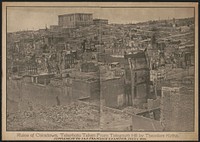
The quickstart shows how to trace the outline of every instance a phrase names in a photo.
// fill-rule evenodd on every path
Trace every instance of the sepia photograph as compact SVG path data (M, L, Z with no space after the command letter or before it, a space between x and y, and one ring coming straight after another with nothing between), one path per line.
M28 2L24 3L4 2L2 6L3 29L2 34L2 86L2 139L7 140L128 140L198 140L198 3L127 3L80 2L76 3L68 2L64 3L60 2L54 3Z

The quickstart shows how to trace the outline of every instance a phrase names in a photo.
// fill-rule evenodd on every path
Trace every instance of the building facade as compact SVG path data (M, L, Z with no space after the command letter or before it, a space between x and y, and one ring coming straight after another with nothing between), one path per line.
M59 65L61 65L61 69L63 70L66 69L73 68L76 63L76 54L77 56L76 51L71 51L63 50L63 51L57 54Z
M64 28L75 28L79 26L84 26L91 25L93 22L93 15L89 13L73 13L75 14L71 14L59 15L58 18L58 25Z

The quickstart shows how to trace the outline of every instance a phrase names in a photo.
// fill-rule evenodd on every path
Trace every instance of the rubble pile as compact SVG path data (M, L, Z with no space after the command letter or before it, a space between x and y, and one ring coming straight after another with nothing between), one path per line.
M7 114L7 130L18 130L23 127L19 113L15 113L17 114Z
M107 119L108 117L107 121L110 117L111 118L113 119L109 121L116 120L122 121L125 120L132 118L133 117L129 114L116 109L112 109L108 108L110 109L106 108L108 109L104 108L102 114L104 117L105 115ZM114 116L116 117L113 117Z
M77 102L75 102L68 105L64 106L42 107L37 110L18 112L15 114L10 115L6 118L8 119L7 123L8 129L17 130L21 130L22 128L26 130L28 129L35 130L54 130L58 129L65 130L71 130L80 129L82 130L87 129L85 130L94 129L98 129L99 125L99 110L92 107L92 108L88 105Z
M98 110L91 109L90 106L86 106L85 104L76 103L76 102L66 106L61 106L51 107L44 110L40 110L40 117L46 119L51 122L53 123L57 123L61 125L67 129L95 129L95 127L98 127L98 121L99 117Z

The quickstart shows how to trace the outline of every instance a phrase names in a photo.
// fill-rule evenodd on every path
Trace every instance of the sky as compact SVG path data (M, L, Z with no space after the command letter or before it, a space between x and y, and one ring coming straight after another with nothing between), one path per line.
M64 7L8 7L7 10L7 31L10 32L14 32L22 30L34 30L46 28L45 27L46 24L48 28L51 25L57 25L58 23L58 15L64 14L75 13L91 13L93 14L93 18L97 18L108 19L110 24L111 23L117 23L121 24L142 22L151 20L179 18L183 18L194 17L194 9L192 8L99 8L95 7L90 8Z

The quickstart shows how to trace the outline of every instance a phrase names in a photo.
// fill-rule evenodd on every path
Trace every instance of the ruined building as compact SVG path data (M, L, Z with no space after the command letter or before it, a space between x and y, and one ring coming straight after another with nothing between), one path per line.
M113 78L107 78L101 79L101 84L100 89L101 87L101 95L102 99L101 101L106 104L103 104L108 107L115 108L119 108L123 106L124 106L125 99L124 90L124 82L123 78L117 77Z
M126 68L126 81L125 79L126 86L125 91L126 89L126 96L127 104L129 105L138 106L142 106L144 102L145 104L147 101L147 100L149 93L149 89L150 75L149 68L145 52L141 51L130 54L126 54L124 58L128 60L128 65Z
M161 109L161 121L165 129L165 131L194 131L194 93L191 89L191 91L186 88L182 86L180 87L176 87L169 86L165 87L162 87Z

